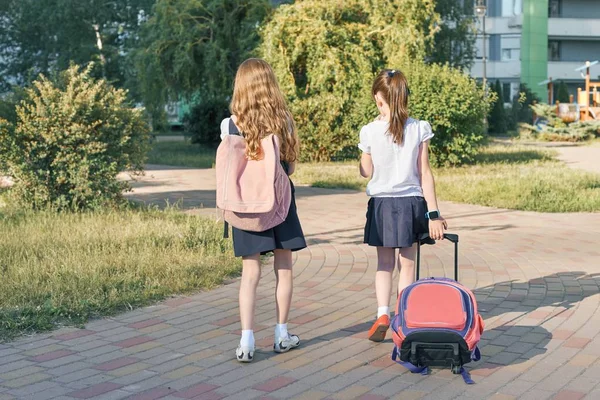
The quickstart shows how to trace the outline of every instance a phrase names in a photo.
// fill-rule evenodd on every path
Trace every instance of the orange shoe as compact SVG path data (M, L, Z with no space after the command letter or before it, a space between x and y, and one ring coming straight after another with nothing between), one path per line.
M369 331L368 335L368 339L375 342L382 342L385 338L388 329L390 325L390 319L388 315L383 315L377 319Z

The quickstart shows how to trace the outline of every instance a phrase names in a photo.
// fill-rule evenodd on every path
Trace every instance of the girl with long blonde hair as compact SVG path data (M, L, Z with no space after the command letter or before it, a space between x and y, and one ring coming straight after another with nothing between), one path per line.
M278 353L286 352L300 345L299 336L288 334L287 325L293 290L292 252L305 248L306 244L297 213L294 194L295 190L292 183L292 200L286 220L278 226L263 232L252 232L233 228L234 255L242 257L243 265L241 284L239 294L239 303L242 334L240 344L236 350L236 359L241 362L252 362L254 355L255 343L253 330L257 287L261 276L260 256L272 252L274 253L274 270L276 278L276 304L277 322L275 329L274 351ZM261 139L270 134L275 134L279 139L282 165L289 177L294 171L299 149L296 127L272 69L268 63L261 59L251 58L241 64L236 75L233 95L230 108L232 115L221 123L221 139L230 134L243 136L246 141L246 156L250 159L261 160Z

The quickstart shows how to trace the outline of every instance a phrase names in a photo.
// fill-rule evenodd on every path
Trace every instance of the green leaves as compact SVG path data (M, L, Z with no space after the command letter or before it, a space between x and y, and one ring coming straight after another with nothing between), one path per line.
M483 117L487 113L488 105L476 83L460 71L447 67L423 64L423 60L432 56L435 37L441 17L435 11L434 0L367 0L327 1L306 0L278 8L261 32L263 41L259 51L273 65L297 123L301 140L301 160L306 161L328 161L334 159L358 157L358 133L361 126L373 120L378 115L371 95L372 80L379 70L386 67L401 68L407 73L412 94L410 101L411 116L430 121L437 135L432 144L434 162L440 164L458 164L471 159L483 137Z
M147 150L149 132L141 110L131 108L126 104L126 91L114 89L106 81L93 79L90 75L92 66L82 70L76 66L72 66L53 82L42 75L26 92L26 97L17 108L17 122L13 129L0 127L0 154L8 172L16 181L11 193L21 205L33 208L48 208L76 210L95 208L117 204L121 199L122 191L128 188L127 184L116 179L118 173L126 169L141 172Z
M201 101L214 98L223 99L230 95L237 66L246 58L252 54L258 43L257 27L271 13L271 6L267 0L157 0L152 16L144 26L141 36L141 45L136 52L135 59L142 96L147 106L153 111L158 111L169 100L176 100L180 97Z

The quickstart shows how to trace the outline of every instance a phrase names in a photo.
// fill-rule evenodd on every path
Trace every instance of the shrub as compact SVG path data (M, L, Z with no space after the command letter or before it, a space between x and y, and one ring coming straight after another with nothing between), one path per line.
M473 161L473 157L477 154L478 148L484 141L484 116L488 111L490 102L495 101L495 96L491 93L485 101L484 93L474 80L465 75L461 71L447 66L414 64L405 69L411 90L411 96L409 102L409 108L413 117L429 121L436 136L430 141L431 153L431 160L434 165L456 165Z
M556 113L556 105L536 104L531 107L543 123L538 123L536 126L525 123L521 124L520 135L524 138L532 138L547 141L554 141L575 142L588 140L600 135L600 121L571 122L560 117Z
M489 116L489 128L490 132L497 134L502 134L506 133L507 127L507 119L506 112L504 106L503 93L502 86L499 80L496 80L496 83L490 89L495 93L496 97L495 101L493 103Z
M408 66L406 60L421 60L429 55L438 15L434 13L434 2L405 0L396 3L380 0L352 0L341 2L327 2L307 0L278 8L262 32L263 42L259 51L273 66L299 128L302 149L300 156L303 161L324 161L358 156L357 144L359 128L378 115L370 93L373 78L378 71L386 66L405 69L413 95L411 101L412 116L427 119L438 132L438 138L432 144L434 162L448 164L459 163L470 159L481 139L483 117L487 111L482 92L473 81L457 70L434 65L428 66L418 61L411 62ZM443 74L442 80L437 74ZM426 81L435 82L435 86Z
M126 102L126 92L112 88L105 80L95 80L90 77L91 66L81 71L78 66L72 66L53 82L41 75L26 92L26 97L17 108L17 122L13 129L4 129L0 135L0 153L15 184L10 193L23 205L34 208L50 208L76 210L95 208L119 202L122 198L122 191L128 188L128 184L117 180L117 174L126 169L141 172L148 145L148 128L140 110L130 108Z
M518 97L515 97L512 108L513 118L516 122L520 122L533 123L533 113L530 105L540 102L540 98L525 84L521 84Z
M220 136L220 124L223 119L229 116L229 104L224 98L210 98L208 99L203 99L196 105L192 107L189 113L185 115L184 120L185 130L191 135L192 143L214 144L219 142Z

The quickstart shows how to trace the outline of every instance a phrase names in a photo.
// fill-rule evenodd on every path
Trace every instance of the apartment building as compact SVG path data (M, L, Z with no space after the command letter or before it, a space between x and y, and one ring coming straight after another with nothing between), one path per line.
M600 60L600 0L487 0L487 16L485 21L487 65L487 77L490 82L500 81L503 85L504 98L507 103L518 91L519 83L525 83L543 99L547 99L546 87L537 84L551 77L555 81L563 81L567 83L571 94L576 94L577 88L582 86L583 82L580 72L574 70L588 61ZM478 18L477 56L471 71L472 77L483 78L483 20ZM592 78L600 76L600 65L592 68Z

